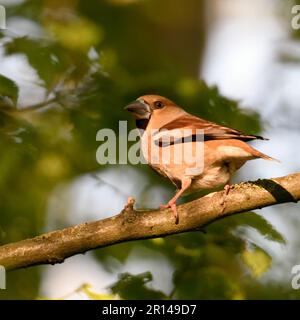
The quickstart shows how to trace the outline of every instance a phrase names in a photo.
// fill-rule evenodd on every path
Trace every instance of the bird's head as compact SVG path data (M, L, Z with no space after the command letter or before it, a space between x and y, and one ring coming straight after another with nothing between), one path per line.
M163 109L165 110L175 105L173 102L166 98L161 96L155 95L145 95L140 97L125 107L127 111L131 112L136 119L145 119L149 120L152 115L156 114L158 115Z
M181 110L175 103L168 99L164 97L157 95L145 95L140 97L136 100L125 107L126 110L132 113L138 123L143 123L148 122L152 118L163 120L164 119L168 119L175 111L175 113Z

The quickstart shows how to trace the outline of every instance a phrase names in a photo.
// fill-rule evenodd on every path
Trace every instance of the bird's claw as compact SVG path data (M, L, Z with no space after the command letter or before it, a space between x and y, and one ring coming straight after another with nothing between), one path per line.
M179 215L178 215L176 203L170 202L169 203L165 205L161 205L160 208L161 210L170 208L172 211L173 215L175 219L175 223L178 224L179 220Z
M223 214L226 208L226 198L229 193L229 192L232 187L232 185L226 184L224 187L224 192L223 194L221 203L222 209L221 213Z
M228 195L230 190L232 187L233 186L228 184L224 186L224 190L226 197Z
M170 208L169 204L165 204L167 205L160 205L159 209L160 207L160 210L162 210Z

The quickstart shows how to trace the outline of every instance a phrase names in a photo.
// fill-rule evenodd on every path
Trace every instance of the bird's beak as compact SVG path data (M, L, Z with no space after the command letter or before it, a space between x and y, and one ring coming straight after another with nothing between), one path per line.
M151 115L151 111L149 105L142 100L137 100L133 102L125 107L125 111L126 110L132 113L136 119L149 119Z

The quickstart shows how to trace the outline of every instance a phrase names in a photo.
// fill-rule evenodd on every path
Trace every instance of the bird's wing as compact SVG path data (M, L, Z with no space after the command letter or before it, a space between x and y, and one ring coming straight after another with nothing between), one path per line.
M189 137L188 141L195 141L197 133L202 131L204 135L203 139L204 141L213 140L217 140L236 139L244 141L248 141L256 139L268 140L260 136L254 135L247 135L237 130L216 124L216 123L205 120L189 114L184 114L176 119L164 125L159 131L170 131L170 135L173 131L178 129L193 133Z

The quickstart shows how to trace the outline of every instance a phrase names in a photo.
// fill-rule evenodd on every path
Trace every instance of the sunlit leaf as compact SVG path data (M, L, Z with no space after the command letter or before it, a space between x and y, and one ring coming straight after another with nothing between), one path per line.
M92 289L92 285L85 283L75 290L61 297L57 297L51 298L44 296L39 296L35 299L40 300L65 300L71 297L75 294L82 293L87 296L90 300L117 300L120 298L116 295L110 294L105 294L94 292Z
M94 292L91 288L92 286L88 284L84 284L81 288L82 291L92 300L117 300L120 298L116 295L110 294L103 294Z
M161 246L165 243L165 239L163 238L153 238L155 239L150 239L151 242L156 245Z
M88 20L83 19L80 19L65 23L61 23L51 22L48 27L51 32L60 43L65 47L72 50L77 50L85 52L90 48L99 44L102 40L103 36L103 32L101 28L96 26Z
M242 254L242 258L244 262L249 268L253 277L258 278L262 276L270 267L272 263L272 259L270 255L260 248L256 246L253 246L255 247L250 249L246 248Z
M176 253L187 256L194 257L199 257L201 254L202 253L201 250L197 249L190 249L186 248L183 246L180 245L176 247Z

